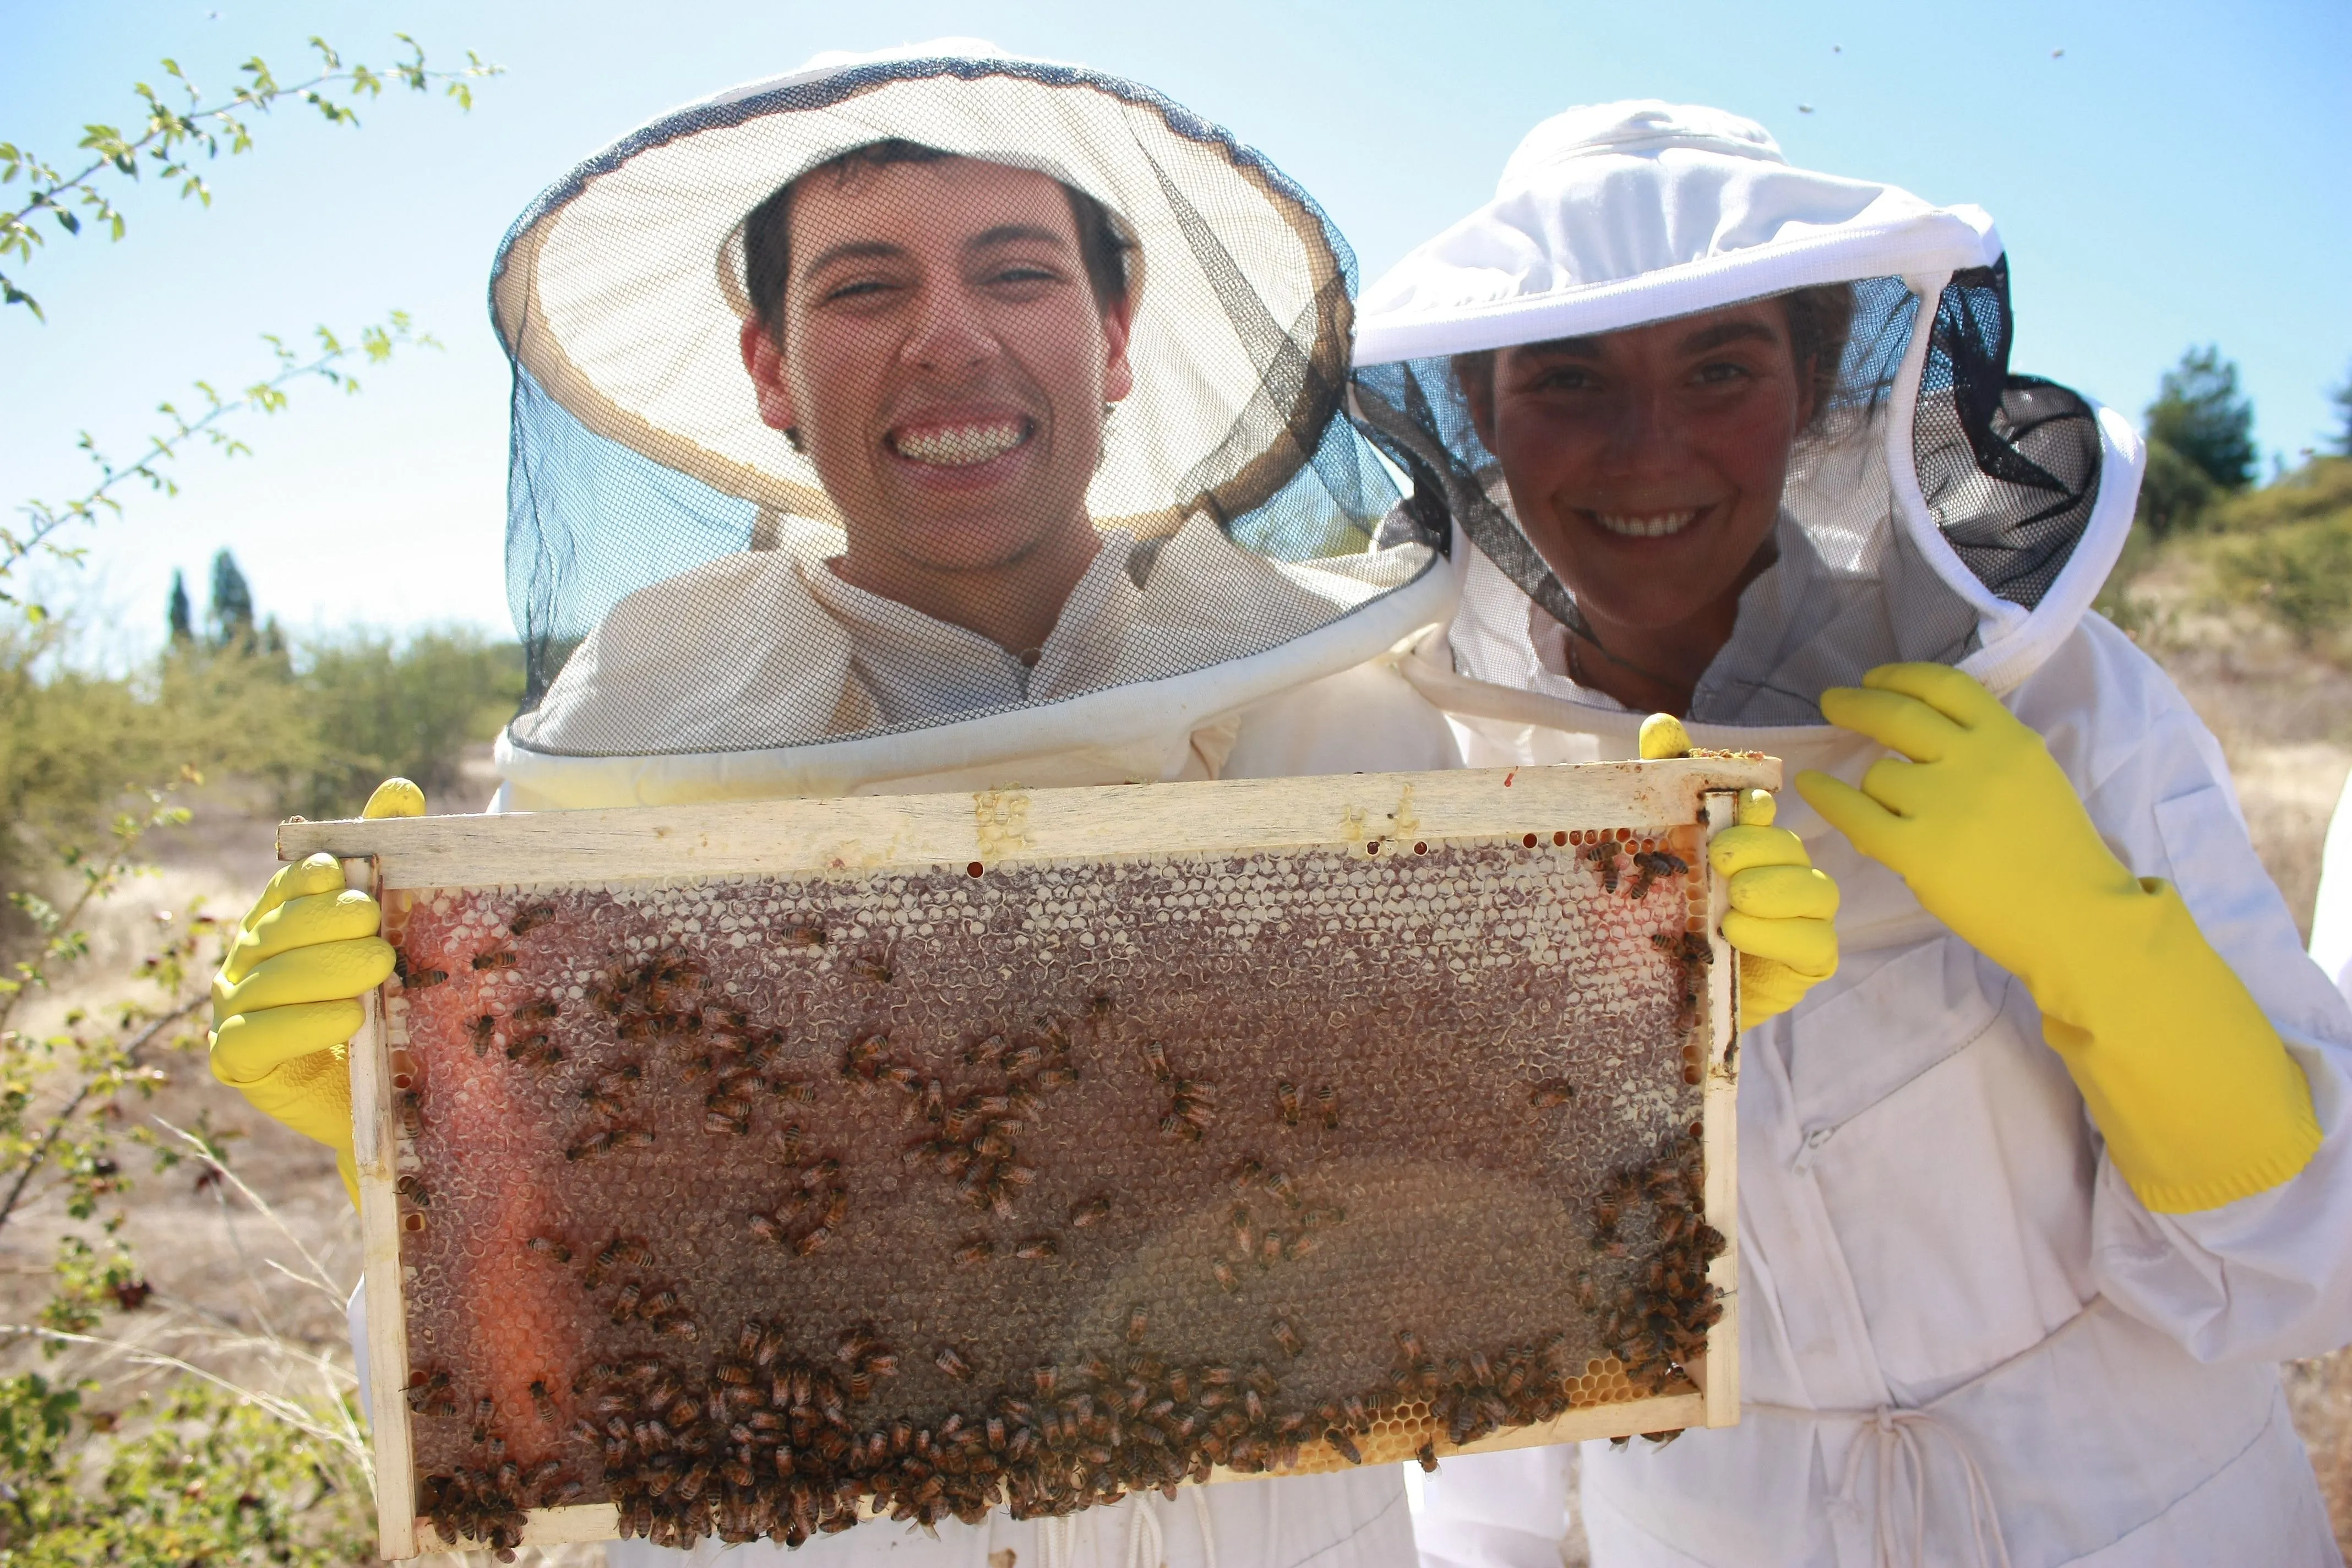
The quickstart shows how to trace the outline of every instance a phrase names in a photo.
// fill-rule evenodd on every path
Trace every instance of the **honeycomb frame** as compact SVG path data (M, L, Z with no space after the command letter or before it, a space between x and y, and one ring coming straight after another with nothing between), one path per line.
M1706 1281L1719 1308L1699 1353L1635 1373L1607 1352L1562 1368L1561 1414L1453 1442L1426 1397L1399 1397L1361 1423L1252 1462L1249 1474L1318 1473L1366 1463L1730 1423L1737 1419L1736 1179L1733 1132L1735 969L1717 935L1724 897L1696 848L1729 819L1733 791L1778 785L1778 763L1746 753L1670 761L1450 773L875 798L480 817L285 825L279 836L283 859L328 849L394 911L441 890L685 888L761 878L840 883L926 873L981 879L1040 867L1130 863L1146 857L1240 853L1376 858L1496 845L1598 869L1596 841L1609 839L1612 891L1618 843L1675 845L1687 856L1691 927L1706 943L1682 1076L1704 1108L1692 1131L1705 1151L1703 1218L1720 1237ZM351 1053L369 1297L369 1352L382 1551L388 1559L479 1542L422 1519L413 1400L408 1284L417 1274L402 1251L426 1222L414 1196L419 1170L402 1102L416 1072L404 1044L408 1002L397 979L368 1000L368 1019ZM612 1500L529 1507L494 1544L547 1544L613 1538L627 1524ZM1190 1480L1243 1479L1245 1472L1200 1460Z

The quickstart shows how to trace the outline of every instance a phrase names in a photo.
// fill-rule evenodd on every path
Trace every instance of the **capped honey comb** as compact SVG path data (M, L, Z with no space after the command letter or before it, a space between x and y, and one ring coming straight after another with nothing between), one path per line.
M1726 1242L1706 1222L1702 1076L1711 1021L1703 826L1591 825L1540 832L824 874L392 889L384 900L401 970L386 992L415 1509L445 1539L519 1544L529 1510L610 1503L621 1534L797 1542L878 1512L913 1521L1065 1512L1139 1489L1235 1473L1312 1471L1429 1455L1586 1408L1681 1391L1722 1310L1707 1268Z

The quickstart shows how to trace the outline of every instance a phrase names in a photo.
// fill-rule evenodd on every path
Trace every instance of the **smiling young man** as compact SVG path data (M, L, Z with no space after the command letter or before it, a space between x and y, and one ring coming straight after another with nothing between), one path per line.
M1450 767L1458 760L1449 728L1397 673L1390 650L1449 613L1453 586L1428 537L1372 543L1396 493L1343 413L1352 264L1319 211L1261 157L1140 88L1082 70L943 44L816 65L667 115L589 161L527 211L501 249L492 297L516 373L508 558L533 694L498 747L500 810ZM1407 1568L1413 1543L1401 1479L1389 1467L1132 1497L1065 1520L1014 1520L1001 1509L920 1533L882 1519L813 1541L792 1519L770 1521L780 1544L698 1544L692 1561L891 1561L915 1568L1113 1568L1133 1563L1250 1568ZM320 857L273 880L218 981L213 1068L259 1109L349 1155L349 1107L341 1052L363 994L392 971L375 905ZM528 1406L496 1412L520 1464L559 1452L593 1467L566 1425ZM892 1215L879 1205L835 1245L887 1247ZM634 1540L607 1547L614 1564L678 1562L679 1554ZM776 1442L729 1435L735 1464L774 1464ZM424 803L395 780L369 809L412 814Z
M745 280L757 314L743 323L740 343L763 420L805 451L837 507L858 521L828 569L845 584L972 632L1034 664L1070 595L1104 552L1086 497L1102 458L1103 412L1133 388L1126 351L1132 316L1125 244L1102 204L1039 172L946 154L914 142L885 142L845 154L791 182L745 220Z

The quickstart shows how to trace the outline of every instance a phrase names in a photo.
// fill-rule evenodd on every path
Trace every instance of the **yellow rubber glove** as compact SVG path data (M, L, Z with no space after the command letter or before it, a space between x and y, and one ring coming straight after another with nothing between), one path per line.
M1721 934L1739 955L1739 1028L1751 1028L1793 1007L1812 986L1834 974L1839 958L1833 920L1840 896L1834 881L1812 866L1797 835L1773 826L1776 805L1768 791L1743 791L1731 826L1709 842L1708 861L1717 876L1727 879L1729 902ZM1640 727L1641 756L1647 761L1685 755L1692 748L1684 724L1669 714L1653 714Z
M358 1200L345 1046L364 1019L360 998L392 974L395 952L378 935L382 909L365 891L348 889L339 861L322 852L278 870L247 914L213 984L212 1067L216 1078L237 1089L260 1112L335 1150L338 1170L355 1208ZM379 785L362 812L367 818L424 816L423 793L411 782L396 778Z
M1818 772L1798 776L1799 792L1862 850L1900 874L1922 904L1965 941L2024 982L2042 1013L2044 1038L2068 1068L2118 1170L2151 1211L2182 1213L2215 1207L2287 1182L2307 1163L2322 1142L2306 1080L2244 984L2200 934L2176 889L2161 879L2137 878L2107 847L2074 788L2040 738L1973 679L1944 665L1905 663L1871 670L1862 689L1834 689L1822 698L1823 716L1901 754L1872 764L1858 791Z

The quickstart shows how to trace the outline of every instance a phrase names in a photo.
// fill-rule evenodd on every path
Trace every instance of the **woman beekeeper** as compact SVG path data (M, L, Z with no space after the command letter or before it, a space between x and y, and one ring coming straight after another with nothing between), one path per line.
M2010 374L2006 258L1987 217L1874 184L1791 169L1761 128L1717 111L1642 102L1575 110L1538 126L1509 161L1492 202L1425 243L1365 294L1357 351L1359 410L1454 513L1461 608L1402 668L1452 717L1472 764L1627 756L1646 710L1683 714L1697 744L1762 749L1789 760L1797 788L1780 816L1841 891L1839 969L1787 1014L1745 1034L1739 1054L1741 1424L1584 1458L1583 1510L1597 1564L2314 1563L2338 1560L2273 1364L2352 1338L2352 1183L2343 1133L2352 1015L2313 964L2251 849L2217 746L2159 669L2088 608L2130 521L2140 458L2127 426L2059 385ZM1447 1462L1423 1524L1426 1557L1446 1563L1531 1562L1564 1523L1558 1449Z

